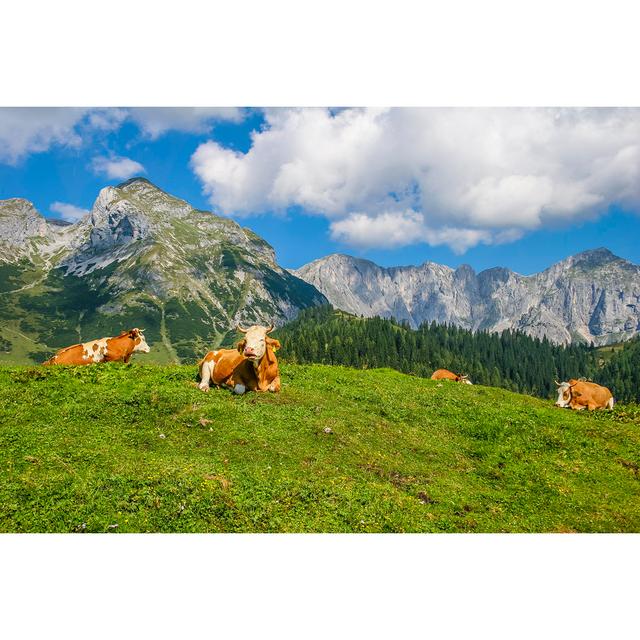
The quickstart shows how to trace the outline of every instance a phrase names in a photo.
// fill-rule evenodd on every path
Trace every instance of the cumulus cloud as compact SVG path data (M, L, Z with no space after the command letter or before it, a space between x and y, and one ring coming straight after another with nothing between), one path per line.
M89 112L87 119L87 126L88 128L107 132L117 130L129 116L128 110L121 108L105 108L103 109L95 109Z
M47 151L56 145L77 148L93 140L95 136L117 130L127 121L133 121L147 138L155 139L170 129L193 133L209 133L215 121L240 122L244 117L244 110L236 108L64 108L0 108L0 163L15 164L29 155Z
M54 202L49 207L52 212L58 213L63 220L70 222L75 222L90 212L88 210L78 207L72 204L60 202Z
M157 107L146 107L142 108L130 108L129 116L149 138L155 139L169 130L174 130L191 133L207 133L211 131L213 121L222 121L241 122L244 117L243 109L233 107L177 107L173 108Z
M199 145L190 162L212 204L223 213L243 215L282 210L295 206L330 218L332 237L359 247L388 247L419 242L448 245L460 252L480 242L507 242L531 230L601 214L613 203L640 205L640 109L445 109L441 108L349 109L334 112L327 109L278 109L265 111L265 128L252 134L252 145L247 153L238 153L211 140Z
M0 162L11 164L15 164L29 154L48 150L51 146L56 144L75 148L81 145L82 139L76 128L85 115L87 110L70 108L12 108L6 107L0 109Z
M125 180L137 174L145 173L145 169L142 164L129 158L116 156L105 157L99 156L93 158L91 165L94 172L98 175L104 175L110 179L114 179Z
M462 253L481 242L489 244L492 240L491 234L484 230L477 229L444 227L430 228L426 223L423 215L412 210L387 212L371 216L365 213L351 213L345 218L331 222L330 227L331 237L335 240L361 249L380 248L395 248L425 242L431 245L448 245L457 253Z

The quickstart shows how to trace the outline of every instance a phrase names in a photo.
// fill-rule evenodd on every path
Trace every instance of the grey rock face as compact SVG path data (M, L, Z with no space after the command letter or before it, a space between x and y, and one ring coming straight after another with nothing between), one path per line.
M503 268L488 269L477 274L466 264L455 270L445 266L427 262L420 266L382 268L369 261L337 254L310 263L295 271L297 275L321 290L334 306L357 315L391 317L407 321L414 327L426 322L451 323L473 330L501 331L505 329L517 329L539 338L545 336L555 343L567 343L576 340L605 344L630 338L640 331L640 267L613 255L609 250L601 248L572 256L537 274L524 276Z

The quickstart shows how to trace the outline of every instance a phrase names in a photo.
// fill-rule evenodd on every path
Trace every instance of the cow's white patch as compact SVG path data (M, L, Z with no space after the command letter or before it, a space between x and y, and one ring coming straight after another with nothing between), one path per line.
M97 340L91 341L83 344L83 357L90 360L94 363L103 362L107 351L107 341L112 338L102 338Z
M254 366L256 366L264 355L266 350L266 336L267 328L262 326L254 325L247 330L244 337L245 345L243 354L254 362Z
M555 405L559 407L564 408L568 407L571 399L570 386L568 382L562 382L558 387L558 396Z
M245 393L246 389L245 385L240 384L236 384L233 390L235 394L241 395Z
M143 353L149 353L150 349L147 343L143 334L139 333L138 337L140 341L139 343L134 345L133 351Z

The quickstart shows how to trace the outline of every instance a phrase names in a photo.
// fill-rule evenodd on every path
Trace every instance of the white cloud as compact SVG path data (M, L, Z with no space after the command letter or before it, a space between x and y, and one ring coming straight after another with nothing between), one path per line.
M88 114L87 121L87 128L105 131L113 131L118 129L129 116L128 110L120 108L107 108L103 109L94 109Z
M346 218L332 222L330 226L332 239L361 248L379 247L390 248L414 244L423 240L423 216L413 211L403 212L385 212L372 217L364 213L352 213Z
M114 179L125 180L137 174L145 173L145 167L138 162L129 158L116 156L104 157L99 156L93 158L91 165L94 173L104 175L110 179Z
M241 122L244 117L243 109L233 107L214 107L210 108L196 107L145 107L141 108L130 108L129 117L138 125L145 135L153 139L170 130L174 130L191 133L207 133L211 131L213 121L222 121Z
M70 108L0 108L0 162L11 164L15 164L29 154L45 151L55 144L77 148L83 140L75 128L85 115L87 110Z
M0 163L15 164L30 154L48 151L55 144L75 148L93 140L95 136L117 130L128 120L135 122L147 137L154 139L171 129L193 133L208 133L212 128L212 123L221 120L240 122L244 117L244 110L236 108L155 108L0 108Z
M49 209L53 212L58 213L63 220L70 222L75 222L90 212L87 210L68 203L59 202L55 202L50 205Z
M425 224L424 216L417 212L408 210L381 213L373 216L362 213L351 213L345 218L331 222L330 226L331 236L334 240L362 249L379 248L395 248L425 242L431 245L448 245L457 253L462 253L481 242L489 244L492 240L491 234L485 230L447 227L431 228Z
M413 242L444 243L459 251L481 242L506 242L530 230L601 214L613 203L640 205L640 109L483 109L405 108L397 109L347 109L332 113L326 109L268 109L265 129L253 133L251 149L244 155L211 141L201 144L192 156L191 165L214 206L226 214L247 215L298 206L332 219L332 236L355 246L400 246Z

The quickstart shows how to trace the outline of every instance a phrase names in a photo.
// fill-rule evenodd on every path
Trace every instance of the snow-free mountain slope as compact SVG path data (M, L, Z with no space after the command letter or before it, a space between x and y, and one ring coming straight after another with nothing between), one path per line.
M278 265L272 247L258 236L229 219L192 208L187 202L166 193L145 179L136 178L115 187L102 188L90 214L72 225L63 226L46 221L27 200L14 199L0 202L0 260L1 292L0 329L4 338L17 344L25 336L32 341L34 352L114 333L129 326L145 327L156 356L163 360L191 359L230 336L238 322L282 323L296 316L301 308L327 302L322 294Z
M334 254L308 264L293 272L321 291L335 307L360 315L390 317L407 321L414 327L424 322L452 323L473 330L500 331L506 329L517 329L537 337L545 337L559 344L579 340L603 344L629 338L640 331L640 267L618 257L601 247L572 256L537 274L524 276L505 268L496 267L477 273L466 264L456 269L430 262L417 266L383 268L369 261L340 254Z

